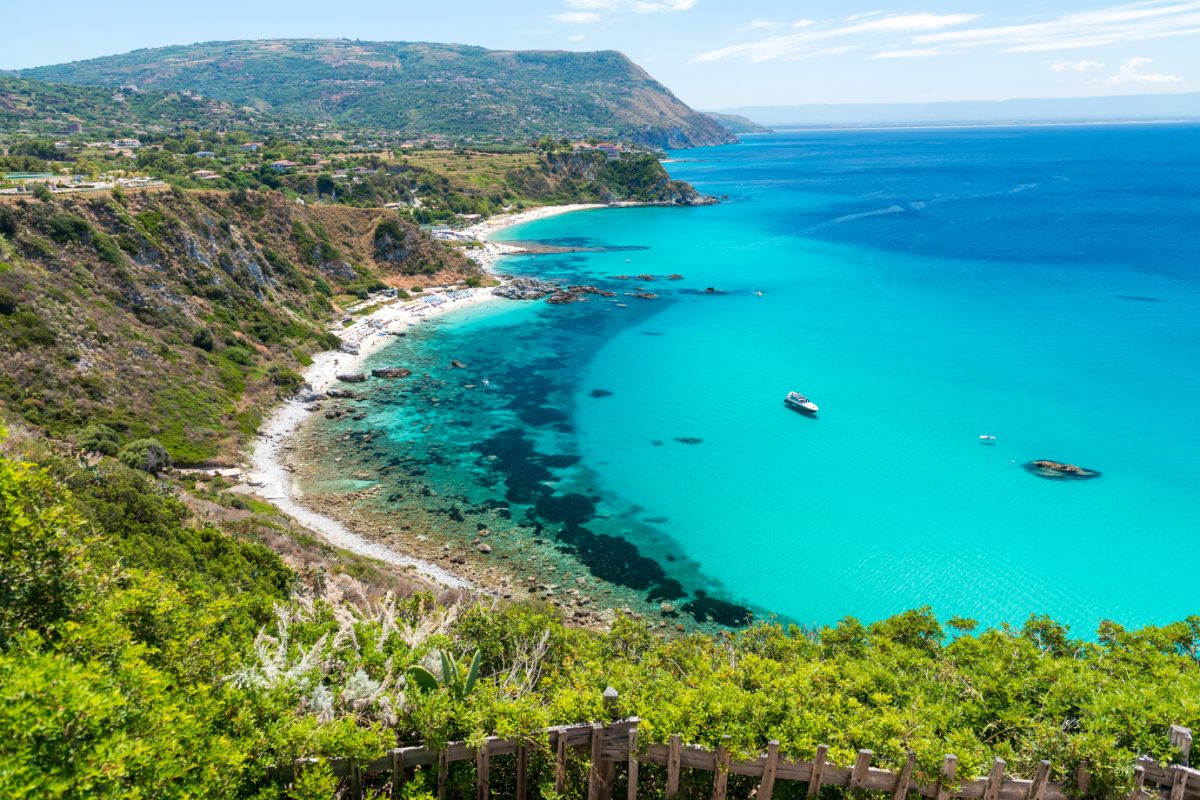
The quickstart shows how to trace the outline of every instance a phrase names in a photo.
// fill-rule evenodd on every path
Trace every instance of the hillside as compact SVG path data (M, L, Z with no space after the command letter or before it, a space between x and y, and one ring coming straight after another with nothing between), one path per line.
M252 113L234 108L227 103L188 96L175 92L124 92L107 88L55 84L0 74L0 132L65 133L72 128L118 130L139 126L202 127L215 125L250 126L259 122Z
M177 462L196 463L233 454L239 436L254 433L264 408L298 387L298 372L311 352L338 346L325 329L341 305L354 303L371 289L469 277L476 269L462 256L387 210L298 205L273 192L185 192L177 190L0 203L0 354L6 366L0 378L0 408L53 435L74 439L96 424L110 427L121 443L153 436Z
M658 147L686 147L731 142L734 137L712 119L689 108L623 54L617 52L495 51L460 45L320 39L216 42L140 50L131 53L26 70L23 76L58 83L113 87L134 84L142 90L163 91L189 90L245 107L339 124L397 130L414 135L439 134L451 137L533 138L545 134L570 137L591 136L620 138Z

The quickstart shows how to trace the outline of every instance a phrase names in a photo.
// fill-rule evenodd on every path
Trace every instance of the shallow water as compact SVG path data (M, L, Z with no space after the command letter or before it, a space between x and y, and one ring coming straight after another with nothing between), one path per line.
M374 363L408 365L419 373L403 382L375 382L367 420L323 425L317 436L343 435L355 425L388 434L346 456L368 471L391 459L393 470L366 505L383 518L417 519L465 544L485 526L517 575L554 568L564 588L591 574L615 585L596 602L655 611L665 599L690 617L735 624L747 609L807 624L828 624L847 614L873 620L921 604L995 624L1046 612L1087 633L1104 617L1130 625L1167 622L1197 611L1194 581L1165 579L1171 561L1188 556L1196 541L1200 429L1191 423L1200 371L1200 128L1177 126L1082 127L783 133L677 155L670 172L729 202L696 209L614 209L564 215L507 230L503 238L586 248L584 252L505 259L505 271L600 285L620 296L567 306L504 303L450 315L372 358ZM1070 462L1103 473L1087 482L1040 479L1023 466L1041 457ZM794 388L822 405L816 419L790 412L781 401ZM613 275L684 274L684 280L615 280ZM372 484L340 481L318 487L338 493ZM656 301L623 296L637 287L656 292Z

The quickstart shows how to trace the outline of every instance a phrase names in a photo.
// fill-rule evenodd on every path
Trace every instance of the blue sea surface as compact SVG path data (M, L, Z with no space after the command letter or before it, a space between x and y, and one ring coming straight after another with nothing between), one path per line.
M1134 626L1172 621L1200 611L1198 583L1171 575L1200 537L1200 126L1131 125L907 130L799 131L747 137L743 144L674 153L670 174L726 201L710 207L609 209L564 215L506 230L502 238L581 246L586 252L505 258L503 271L598 285L619 295L563 307L513 303L448 317L379 358L443 366L452 353L470 354L470 368L495 384L488 394L468 393L453 413L468 421L414 433L424 406L401 402L389 408L397 447L436 447L472 503L492 496L509 503L516 521L655 608L662 599L697 617L729 623L744 609L805 624L828 625L849 614L870 621L921 605L995 626L1045 612L1088 635L1103 618ZM1052 480L1031 474L1024 465L1035 458L1069 462L1102 473L1092 480ZM791 411L781 401L788 390L801 390L822 407L815 419ZM624 295L636 288L657 293L653 301Z

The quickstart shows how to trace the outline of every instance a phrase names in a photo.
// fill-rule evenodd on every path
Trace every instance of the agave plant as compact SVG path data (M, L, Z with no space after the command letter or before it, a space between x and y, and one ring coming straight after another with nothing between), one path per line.
M471 692L477 680L481 657L480 651L477 649L465 671L462 664L451 655L444 651L440 651L441 665L441 679L424 666L418 665L410 666L406 672L410 684L423 691L435 691L440 687L445 687L454 698L460 700L465 699Z

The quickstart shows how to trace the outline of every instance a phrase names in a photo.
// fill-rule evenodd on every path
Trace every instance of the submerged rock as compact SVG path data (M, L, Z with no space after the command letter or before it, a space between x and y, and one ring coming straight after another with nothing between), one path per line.
M702 443L704 439L697 437L692 437L677 437L676 440L678 442L689 445L697 445Z
M373 377L390 379L395 378L403 378L408 377L412 374L410 370L399 367L387 367L383 368L372 369L371 373Z
M1087 469L1076 465L1048 460L1035 460L1025 464L1025 469L1036 476L1051 479L1085 480L1100 477L1101 473L1097 471Z
M603 389L595 389L590 392L590 396L594 398L601 398L613 396L613 392Z

